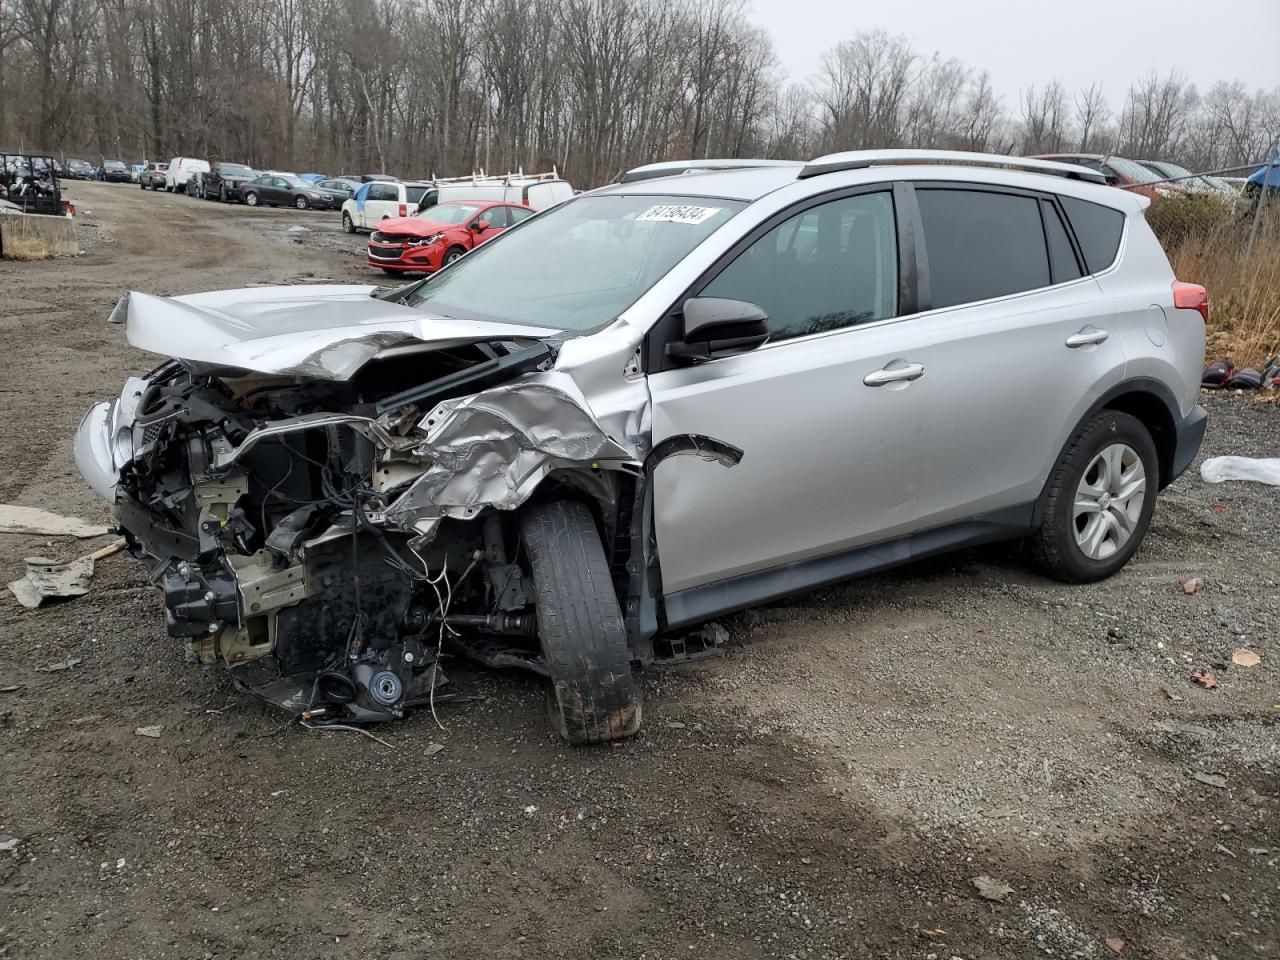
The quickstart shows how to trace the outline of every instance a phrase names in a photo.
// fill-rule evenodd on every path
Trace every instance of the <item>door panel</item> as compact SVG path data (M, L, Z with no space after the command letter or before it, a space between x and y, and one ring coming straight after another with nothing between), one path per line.
M707 436L743 450L742 460L731 468L693 456L675 456L658 463L654 473L654 513L664 592L670 592L895 536L916 528L921 510L918 470L928 416L939 400L931 382L932 350L912 319L765 346L750 354L650 376L654 446L669 437L690 434ZM864 378L896 362L922 364L925 375L880 386L864 385Z

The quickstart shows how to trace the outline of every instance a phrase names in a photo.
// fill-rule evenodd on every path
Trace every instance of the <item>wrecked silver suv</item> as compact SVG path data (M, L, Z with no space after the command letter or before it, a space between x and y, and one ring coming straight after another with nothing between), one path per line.
M1191 462L1205 427L1195 404L1207 309L1201 288L1177 283L1143 217L1144 200L1091 182L1085 169L1009 158L853 153L801 164L687 174L613 186L566 202L514 228L424 281L388 291L356 286L278 287L165 298L129 293L112 313L136 347L172 358L87 414L75 440L78 465L91 485L114 504L121 530L164 594L168 629L203 663L224 662L243 685L315 723L387 720L436 701L445 651L544 675L554 724L574 744L630 736L642 717L633 666L709 653L718 632L682 633L722 613L965 544L1023 537L1049 573L1076 582L1110 575L1138 549L1158 492Z

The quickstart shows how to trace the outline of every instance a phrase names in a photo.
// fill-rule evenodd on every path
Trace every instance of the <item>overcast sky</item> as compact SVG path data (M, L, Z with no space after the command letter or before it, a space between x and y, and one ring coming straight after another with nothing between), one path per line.
M1014 109L1020 88L1056 77L1071 89L1102 80L1109 100L1117 107L1135 76L1178 66L1202 91L1219 79L1243 81L1249 88L1280 88L1280 0L1163 0L1159 3L1109 0L1056 4L1025 0L747 0L755 6L750 18L770 31L779 58L791 81L805 80L816 68L822 51L860 30L881 28L892 34L906 34L916 52L954 57L972 67L989 70L995 88Z

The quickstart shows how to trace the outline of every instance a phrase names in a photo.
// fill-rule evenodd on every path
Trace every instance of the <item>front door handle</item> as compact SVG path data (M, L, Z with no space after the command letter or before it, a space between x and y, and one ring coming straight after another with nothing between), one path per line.
M899 366L888 366L868 374L863 379L864 384L871 387L877 387L900 381L913 381L923 376L925 369L922 364L914 363L903 363Z
M1065 342L1066 347L1073 349L1102 343L1108 339L1109 335L1108 331L1092 328L1087 328L1068 337Z

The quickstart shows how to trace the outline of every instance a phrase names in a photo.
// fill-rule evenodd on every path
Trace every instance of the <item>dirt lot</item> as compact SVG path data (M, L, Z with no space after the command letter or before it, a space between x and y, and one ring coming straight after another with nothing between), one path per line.
M1092 587L1064 587L1031 574L1009 549L963 554L815 593L726 620L733 647L723 659L646 675L646 724L639 738L613 749L571 750L549 734L533 680L455 665L454 688L481 699L441 711L442 731L427 714L375 731L390 747L348 732L310 732L235 690L221 671L190 666L164 632L160 599L127 557L101 562L92 595L36 612L0 598L0 841L0 900L0 956L138 958L701 957L993 958L1114 956L1108 937L1130 958L1280 957L1280 490L1247 484L1204 485L1193 472L1164 493L1144 549L1119 577ZM337 215L234 208L115 186L75 185L85 255L70 261L0 265L0 349L3 353L0 499L105 520L106 509L77 477L69 441L83 409L153 363L104 320L119 294L130 288L162 294L322 278L369 282L356 239L337 232ZM1211 397L1207 454L1280 455L1280 409L1245 398ZM32 553L69 557L87 544L0 535L0 572L8 582ZM984 874L1012 888L1000 902L979 898L972 879ZM1197 665L1217 674L1215 691L1188 682ZM1253 670L1230 664L1242 646L1262 656ZM1207 587L1188 596L1177 581L1195 576ZM38 668L70 657L80 662L59 673ZM135 727L158 724L159 739L135 736Z

